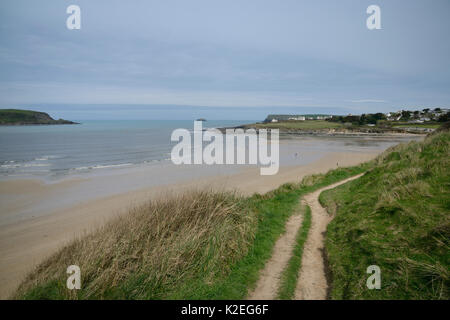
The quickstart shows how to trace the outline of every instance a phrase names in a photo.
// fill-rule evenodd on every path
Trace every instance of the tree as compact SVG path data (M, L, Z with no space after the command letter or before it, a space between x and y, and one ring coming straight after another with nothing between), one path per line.
M448 111L447 113L440 115L438 119L439 122L445 122L450 121L450 114Z
M360 118L359 119L359 125L363 125L367 123L368 119L366 118L366 114L362 114Z
M409 119L411 115L411 112L410 111L402 110L401 115L402 113L402 118L405 119Z

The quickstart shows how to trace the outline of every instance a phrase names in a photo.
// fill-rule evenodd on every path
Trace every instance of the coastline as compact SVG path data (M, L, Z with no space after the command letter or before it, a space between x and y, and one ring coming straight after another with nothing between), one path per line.
M322 158L312 164L280 168L280 172L274 176L260 176L258 168L249 168L240 173L235 174L197 179L181 183L152 187L88 201L71 207L58 209L44 216L29 219L25 221L17 221L0 227L0 254L2 258L0 265L0 299L6 299L18 285L25 275L47 257L72 240L96 229L107 221L148 200L194 189L206 188L216 190L234 190L245 195L256 193L264 193L275 188L284 183L298 181L306 175L325 172L336 167L336 161L342 166L352 166L372 159L379 153L372 152L364 154L344 153L333 153L332 157L328 156ZM53 187L63 192L77 182L68 180L57 184ZM29 188L39 188L39 183L31 180L20 183L21 188L27 183ZM8 181L11 192L20 191L13 189L12 181Z
M258 134L260 129L278 129L281 134L299 136L327 136L331 137L336 136L368 136L381 137L416 136L425 135L435 130L424 127L415 127L412 125L409 127L378 127L360 126L354 127L350 126L313 128L301 127L295 127L295 125L302 125L302 123L294 123L293 127L281 125L284 123L266 123L262 122L260 123L253 123L230 127L217 128L223 133L228 129L234 130L239 129L245 129L243 130L254 129Z
M3 127L12 126L46 126L65 125L78 125L82 123L70 121L66 122L58 122L55 120L57 122L52 123L0 123L0 126L5 126Z
M278 173L272 176L261 176L259 167L247 166L229 169L217 166L181 168L173 165L153 167L153 171L147 167L137 168L133 171L128 170L113 176L74 177L48 184L39 180L10 180L0 181L0 193L2 197L0 212L0 254L3 258L0 262L0 299L6 299L19 284L25 275L47 257L72 240L96 229L109 220L146 201L195 189L232 190L244 195L268 192L287 182L297 182L307 175L326 172L331 169L356 165L374 158L389 146L406 140L385 139L381 143L365 147L366 140L345 140L345 144L326 139L321 145L316 139L304 139L294 149L288 140L283 140L287 150L292 153L301 148L302 157L307 162L298 162L296 157L281 152L281 157L285 160Z

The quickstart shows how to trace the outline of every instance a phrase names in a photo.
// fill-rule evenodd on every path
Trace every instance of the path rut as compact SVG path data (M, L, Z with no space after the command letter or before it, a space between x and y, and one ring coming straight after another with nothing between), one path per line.
M274 247L272 256L266 264L264 269L260 273L256 288L249 294L248 299L253 300L272 300L276 299L281 275L287 264L292 253L295 243L295 239L297 231L301 226L303 218L303 215L296 213L289 218L286 224L286 231L277 241Z
M302 258L302 265L300 270L299 279L296 288L295 299L316 300L323 300L327 298L328 285L327 283L325 266L323 254L324 250L324 238L327 226L332 218L320 204L318 200L320 193L326 190L331 189L350 181L358 178L363 174L360 174L320 189L304 196L303 202L309 205L311 209L312 221ZM296 235L302 224L303 219L303 215L296 213L289 218L286 224L286 231L276 242L271 257L261 272L255 289L249 293L248 300L271 300L276 299L282 273L286 267L292 254L293 249L295 245Z
M321 192L331 189L355 179L359 178L362 174L358 175L320 189L312 193L308 194L304 197L305 202L310 206L312 218L312 223L304 249L302 259L302 263L297 284L295 295L295 299L300 300L327 300L328 288L324 255L324 251L325 235L327 226L333 217L326 212L319 202L319 196Z

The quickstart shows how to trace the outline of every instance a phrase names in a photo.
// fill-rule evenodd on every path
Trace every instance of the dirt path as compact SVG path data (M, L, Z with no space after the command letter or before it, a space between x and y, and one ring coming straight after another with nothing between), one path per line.
M277 241L274 247L272 256L265 266L265 267L261 272L255 290L249 294L248 299L251 300L275 300L277 293L281 275L287 264L292 253L295 243L295 239L297 231L301 226L303 218L303 214L296 213L289 218L286 224L286 231Z
M312 223L302 259L302 266L295 294L295 299L326 299L328 289L325 270L324 262L322 254L324 246L324 235L327 225L332 219L318 201L318 197L322 191L334 188L349 181L354 180L362 175L357 175L306 195L303 201L311 207ZM286 223L286 231L277 241L274 247L272 256L266 264L264 268L261 272L255 289L248 296L248 300L272 300L276 298L280 282L281 274L287 265L292 253L295 243L296 235L302 224L303 219L303 215L298 213L291 216Z
M324 254L324 243L326 228L332 218L320 204L318 199L321 192L328 190L355 179L359 178L362 174L349 178L306 195L304 199L311 209L312 219L312 225L305 245L300 272L295 294L295 299L300 300L325 300L327 297L328 286L326 277L326 273L323 254Z

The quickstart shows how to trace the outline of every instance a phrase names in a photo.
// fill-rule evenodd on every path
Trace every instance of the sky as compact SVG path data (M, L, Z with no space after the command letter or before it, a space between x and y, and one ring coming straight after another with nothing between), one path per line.
M159 118L174 116L191 116L195 107L208 108L209 114L231 119L249 119L252 108L259 113L310 112L359 113L450 106L450 42L448 38L450 31L450 0L399 0L395 1L373 0L225 0L57 0L1 0L0 5L0 108L23 107L54 111L59 116L75 111L83 119L83 110L96 110L95 117L118 118L135 111L136 117ZM67 7L73 3L81 8L81 30L70 30L66 28ZM366 8L373 3L381 8L381 30L368 30ZM116 111L108 113L108 106Z

